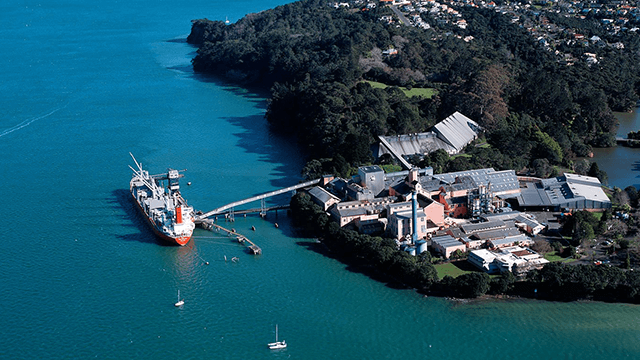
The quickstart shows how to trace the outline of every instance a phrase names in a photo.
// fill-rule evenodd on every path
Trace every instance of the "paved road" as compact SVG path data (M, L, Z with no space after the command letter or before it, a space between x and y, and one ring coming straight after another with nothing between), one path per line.
M401 22L405 25L410 26L411 24L409 21L395 5L391 5L393 6L390 6L392 10L398 17Z

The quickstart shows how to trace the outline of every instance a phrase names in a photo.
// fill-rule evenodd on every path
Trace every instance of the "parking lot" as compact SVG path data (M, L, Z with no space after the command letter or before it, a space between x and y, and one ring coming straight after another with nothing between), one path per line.
M576 261L569 262L569 264L598 264L616 266L620 266L624 259L619 259L616 253L610 255L606 252L611 249L612 242L605 239L594 239L591 244L584 247L581 246L577 248L578 253L582 255L582 258ZM528 212L536 217L537 221L548 225L548 230L536 236L535 240L546 240L550 242L563 240L559 233L561 226L559 221L561 218L561 212L548 212Z

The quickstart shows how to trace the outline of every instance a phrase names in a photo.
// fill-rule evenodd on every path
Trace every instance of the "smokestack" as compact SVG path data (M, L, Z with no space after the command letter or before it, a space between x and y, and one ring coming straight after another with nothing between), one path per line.
M413 190L412 195L412 204L413 226L413 236L412 238L414 246L417 242L418 238L418 221L417 210L418 206L417 199L417 192Z
M177 224L181 224L182 222L182 210L181 206L177 206L179 207L176 207L176 222Z

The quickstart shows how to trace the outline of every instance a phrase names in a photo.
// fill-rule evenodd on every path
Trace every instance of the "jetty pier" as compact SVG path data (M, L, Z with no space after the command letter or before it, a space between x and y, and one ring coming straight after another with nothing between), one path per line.
M208 230L214 230L224 232L231 236L236 236L238 243L246 244L248 249L252 254L257 255L261 254L262 250L245 236L238 233L233 229L230 230L216 224L211 217L220 215L224 215L227 220L233 221L235 214L243 214L259 212L261 216L265 216L267 211L289 208L289 204L267 207L265 200L268 198L315 185L319 183L323 179L316 179L310 181L268 192L260 195L254 196L241 200L233 202L204 213L196 214L194 223ZM261 201L261 207L259 208L234 211L235 207L241 206L256 201Z
M242 244L247 244L247 247L250 252L255 255L259 255L263 253L260 247L259 247L245 236L236 232L234 228L230 230L223 227L214 223L214 221L210 219L199 220L198 224L204 228L208 230L212 230L221 231L226 233L231 236L235 236L237 241Z
M263 205L261 209L267 209L264 205L264 200L270 197L279 195L299 189L315 185L319 183L322 179L317 179L273 191L230 203L212 210L205 213L196 215L196 221L211 217L211 216L222 215L228 210L233 213L233 208L246 204L257 201L261 200Z

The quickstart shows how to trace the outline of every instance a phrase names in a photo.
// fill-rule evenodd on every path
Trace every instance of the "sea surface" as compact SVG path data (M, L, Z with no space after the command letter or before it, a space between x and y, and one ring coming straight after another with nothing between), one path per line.
M316 251L313 239L300 238L284 212L272 213L264 220L256 216L237 217L235 222L222 225L234 228L262 247L263 255L255 257L224 235L198 229L188 247L164 246L151 235L128 197L130 152L154 174L169 168L186 169L182 193L196 209L205 211L244 198L299 182L303 161L294 143L271 132L264 120L265 91L242 89L215 78L194 74L189 63L196 50L185 42L193 19L204 18L235 21L244 15L280 5L284 1L154 1L4 0L0 5L0 180L1 227L0 272L0 359L390 359L601 359L640 358L640 306L584 302L568 303L522 300L495 300L458 303L439 298L424 298L412 290L398 289L372 279ZM276 323L289 348L270 352L265 344L274 340ZM186 304L180 309L173 306L179 290Z

